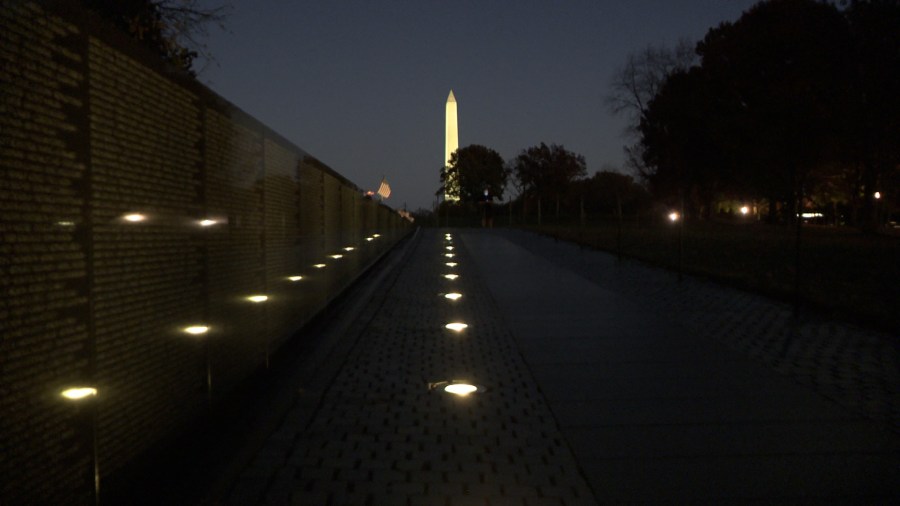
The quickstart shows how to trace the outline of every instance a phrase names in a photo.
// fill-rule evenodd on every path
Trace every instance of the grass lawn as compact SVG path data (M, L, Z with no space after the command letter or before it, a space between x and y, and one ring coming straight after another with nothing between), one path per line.
M824 310L866 326L873 326L900 335L900 236L863 234L853 229L805 225L802 230L799 269L801 306ZM796 262L796 228L758 224L734 224L702 222L684 224L682 268L684 272L699 275L789 301L794 301ZM653 264L678 269L679 245L678 227L671 224L637 225L625 224L622 231L621 250L622 256L640 259ZM581 243L594 248L615 253L619 251L618 229L614 222L588 225L528 227L538 232Z

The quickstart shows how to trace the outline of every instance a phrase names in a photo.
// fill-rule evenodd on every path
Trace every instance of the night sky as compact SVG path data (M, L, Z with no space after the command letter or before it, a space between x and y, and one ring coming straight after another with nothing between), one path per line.
M209 64L198 76L203 83L363 188L374 190L384 175L394 191L386 203L396 208L432 208L444 151L444 104L451 88L458 100L460 147L478 143L496 150L507 160L539 142L556 143L586 157L589 175L607 166L622 167L626 120L609 114L604 103L613 74L629 54L652 44L672 47L681 37L695 41L723 21L735 21L755 0L430 1L348 1L318 2L233 0L225 31L212 28L206 42L217 63Z

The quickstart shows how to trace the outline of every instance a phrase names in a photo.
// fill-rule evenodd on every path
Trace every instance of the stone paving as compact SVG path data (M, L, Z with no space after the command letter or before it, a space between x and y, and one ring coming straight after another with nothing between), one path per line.
M432 229L408 246L407 262L378 293L354 324L358 339L316 406L299 401L234 484L224 504L368 505L584 505L597 503L550 411L490 298L480 283L463 250L457 247L454 258L445 257L452 242ZM482 391L461 398L442 391L441 382L461 380L485 387ZM446 322L464 321L469 327L458 333L444 328ZM462 298L453 302L442 296L451 291L462 293ZM450 281L442 275L455 272L460 278Z
M861 327L832 319L827 315L807 313L795 319L789 304L687 275L678 283L675 273L631 260L617 261L614 255L601 253L547 237L515 230L498 230L497 233L532 252L579 274L603 287L636 301L650 313L661 314L679 323L696 335L715 339L772 367L783 374L856 412L886 425L889 430L900 433L900 336Z
M282 422L223 492L208 502L217 504L378 505L574 505L613 502L677 502L677 498L706 502L715 497L766 503L776 500L811 503L827 498L851 504L866 496L840 496L852 490L870 490L879 498L900 496L888 477L900 458L898 403L900 361L895 337L810 315L796 321L785 304L687 276L681 283L669 272L516 230L496 230L487 242L484 231L462 231L449 243L438 230L425 230L403 248L403 266L393 269L341 333L345 343L321 362L331 363L312 378L296 382L293 405ZM561 325L577 334L580 322L565 322L565 313L531 317L541 329L525 331L511 324L507 300L498 307L496 283L481 256L470 257L476 243L482 254L507 240L593 283L610 305L597 316L623 334L611 340L588 337L559 340L585 352L583 359L555 347L542 326ZM680 350L700 368L667 387L667 371L654 372L653 366L692 367L664 354ZM649 330L671 322L676 326L655 338L629 339L643 330L615 326L645 314ZM459 398L442 391L444 382L461 380L486 387L478 393ZM731 385L710 384L709 378L738 365L755 372ZM860 420L800 391L809 388L876 423ZM631 369L639 364L620 361L630 350L655 356L634 357L646 369L642 376ZM703 357L725 357L715 346L731 349L734 362L703 361ZM615 314L616 301L640 312L621 318ZM459 334L443 327L454 320L470 325ZM742 489L752 483L770 483L772 490ZM751 479L736 479L737 468L758 475ZM452 290L464 295L455 302L442 297ZM588 381L572 389L566 381L580 377ZM590 381L601 381L602 388L591 392ZM663 349L642 347L642 342L661 344ZM784 391L792 394L774 399L770 394ZM443 278L446 273L458 273L456 281ZM685 343L664 340L682 335ZM452 242L454 258L445 257ZM731 390L744 392L729 400Z

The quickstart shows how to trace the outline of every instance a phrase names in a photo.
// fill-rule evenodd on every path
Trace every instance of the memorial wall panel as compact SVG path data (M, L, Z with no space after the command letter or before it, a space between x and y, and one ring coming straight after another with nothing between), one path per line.
M324 171L320 168L309 158L303 158L300 162L298 169L300 182L299 199L301 228L300 243L304 272L308 273L303 285L304 300L309 311L316 312L324 305L327 284L324 271L319 267L325 265L324 177Z
M120 474L149 448L179 433L254 371L265 368L272 353L408 230L391 209L362 197L357 187L209 90L168 68L68 0L47 3L8 1L0 11L0 165L0 504L73 504L94 502L95 485ZM97 389L83 401L64 400L60 392L75 385ZM380 241L363 240L377 229L383 235Z
M96 387L104 394L98 429L100 458L107 466L120 467L128 455L144 450L159 436L192 418L202 406L200 356L194 337L180 330L202 320L204 295L200 276L202 263L195 229L199 208L200 117L196 101L188 91L93 37L89 38L90 108L94 269L94 306L97 355Z
M247 298L266 294L263 241L263 180L264 174L261 132L246 122L233 120L225 113L207 107L205 116L206 184L206 216L218 222L204 230L207 247L209 319L210 373L211 389L215 397L226 392L266 357L266 304L252 301Z
M299 298L303 281L291 281L290 277L301 275L301 257L299 249L300 226L299 221L299 182L296 177L296 170L299 160L298 154L289 150L270 139L266 139L264 146L266 173L264 183L265 211L265 264L268 301L267 306L271 319L285 323L283 328L270 328L267 339L270 344L276 346L290 335L283 330L292 327L299 328L304 316Z
M30 497L45 504L66 500L65 490L86 488L90 463L90 440L86 437L85 410L60 396L62 389L90 381L91 346L89 313L84 184L88 157L85 145L84 47L63 47L64 42L78 39L79 29L71 23L46 15L33 5L16 3L0 9L0 49L4 65L0 65L0 133L0 218L0 384L0 504L7 497ZM56 487L48 483L41 472L45 466L54 466Z

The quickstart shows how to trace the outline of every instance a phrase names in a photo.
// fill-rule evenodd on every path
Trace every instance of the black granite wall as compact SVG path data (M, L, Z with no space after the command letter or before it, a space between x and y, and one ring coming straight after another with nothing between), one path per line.
M273 351L347 286L361 271L410 229L395 211L363 197L359 188L195 81L165 67L66 2L3 1L0 17L0 167L0 478L0 504L54 504L91 502L96 479L115 472L155 443L183 428L257 368L265 367ZM66 399L60 393L71 386L95 387L97 394L79 402ZM188 326L208 326L204 335L185 332ZM268 297L263 303L247 300L254 294Z

